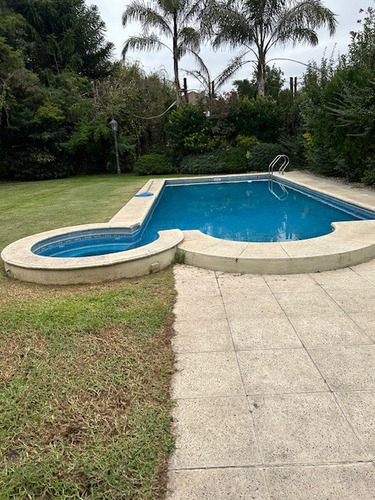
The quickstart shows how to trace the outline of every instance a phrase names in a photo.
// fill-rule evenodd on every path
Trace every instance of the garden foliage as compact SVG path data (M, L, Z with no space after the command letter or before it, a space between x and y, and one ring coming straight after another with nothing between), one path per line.
M88 7L83 0L27 1L0 0L0 141L2 154L0 160L0 178L22 180L43 180L78 174L116 171L114 148L114 137L108 123L114 118L118 121L118 144L122 171L131 170L137 156L150 150L164 148L165 138L163 128L164 118L153 121L143 119L144 115L159 115L172 103L172 85L162 76L155 74L146 76L139 66L111 62L112 44L104 39L105 26L95 6Z
M375 10L371 7L366 11L361 31L352 32L348 54L336 63L324 58L320 66L315 65L305 75L304 87L299 99L300 108L304 124L305 151L308 166L312 170L325 175L343 176L352 181L364 181L370 184L375 184L375 145L373 140L375 132L375 100L374 96L375 74Z
M140 157L136 162L134 166L134 173L138 175L156 175L169 174L174 172L173 167L169 159L165 155L159 154L147 154Z

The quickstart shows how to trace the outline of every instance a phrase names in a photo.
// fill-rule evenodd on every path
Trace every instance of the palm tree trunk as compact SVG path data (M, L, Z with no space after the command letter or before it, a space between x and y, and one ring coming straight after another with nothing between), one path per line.
M179 63L178 44L178 37L177 18L177 14L176 10L173 14L173 58L174 74L174 78L176 90L176 100L177 108L180 104L180 92L181 86L180 88L179 73L179 68L178 61Z
M265 74L266 65L265 54L264 52L260 50L259 53L257 67L257 97L262 99L265 95L265 80L266 72Z

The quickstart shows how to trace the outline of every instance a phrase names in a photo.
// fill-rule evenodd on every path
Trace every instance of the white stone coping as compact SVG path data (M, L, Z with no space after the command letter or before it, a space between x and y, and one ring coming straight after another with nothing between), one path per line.
M375 221L351 221L333 223L334 231L326 235L304 240L266 243L258 242L251 242L227 241L209 236L199 231L184 231L184 241L178 245L179 251L183 252L185 263L218 271L273 274L282 274L324 271L357 264L375 258Z
M138 226L141 226L148 215L154 203L157 199L165 183L165 179L151 179L142 187L134 197L130 199L128 203L110 220L110 223L124 223L130 228L134 228ZM153 193L153 196L145 197L136 197L140 194L146 192Z
M284 179L301 186L338 199L365 209L371 210L375 212L375 191L369 188L359 187L355 185L346 184L342 181L338 181L334 179L324 178L301 171L291 171L282 175L278 174L274 174L274 178L282 180Z
M128 229L129 225L122 223L104 223L100 224L91 224L67 227L44 232L23 238L7 246L1 254L1 257L6 264L21 268L51 270L67 270L87 268L94 268L114 265L120 263L133 261L159 254L161 252L177 246L183 240L183 233L178 229L164 231L160 231L158 239L146 245L120 252L102 255L86 257L66 258L41 256L32 252L33 246L40 242L53 237L66 235L70 233L100 229Z

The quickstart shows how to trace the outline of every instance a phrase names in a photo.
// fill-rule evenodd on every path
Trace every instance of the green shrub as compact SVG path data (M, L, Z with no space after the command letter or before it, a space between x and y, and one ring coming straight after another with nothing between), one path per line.
M224 150L216 150L208 153L189 155L184 157L180 165L179 172L187 174L197 174L236 173L247 172L247 165L246 152L240 148L233 148L231 147Z
M238 135L236 139L236 143L238 147L250 150L257 145L261 143L260 142L255 136L246 136Z
M173 164L178 165L183 157L194 152L199 152L200 144L205 142L205 135L208 129L209 122L203 111L196 107L190 104L183 104L175 111L170 114L166 128L166 132L169 143L169 154L172 160Z
M157 154L148 154L140 157L136 162L134 166L134 173L138 175L156 175L169 174L175 171L171 163L165 155Z
M373 186L375 187L375 156L371 155L364 163L365 169L363 176L361 180L363 182L368 185Z
M75 174L74 167L71 162L69 157L59 150L42 146L38 144L30 144L30 141L25 140L18 148L16 145L3 150L3 155L0 159L0 178L19 181L48 180L67 177Z
M261 99L252 99L244 98L236 107L233 118L237 134L245 136L254 136L264 142L275 142L279 139L283 126L283 112L278 106L276 101L269 97Z
M191 154L184 157L181 162L179 168L179 172L186 174L214 174L220 172L220 168L219 161L221 155L221 151L217 150L209 153L197 154Z
M279 144L265 143L261 143L252 149L251 154L249 160L249 170L256 171L268 171L269 165L276 156L284 152L282 148Z
M221 164L224 166L222 172L229 173L237 173L246 172L248 169L248 163L245 150L241 148L229 147L222 152Z

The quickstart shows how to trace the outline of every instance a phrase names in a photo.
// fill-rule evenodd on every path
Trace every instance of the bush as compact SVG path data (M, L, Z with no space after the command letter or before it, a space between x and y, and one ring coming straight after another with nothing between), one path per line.
M196 151L197 146L199 148L201 143L205 142L205 135L207 131L209 122L203 111L196 107L190 104L183 104L175 111L170 114L166 128L166 132L170 147L169 154L174 164L178 165L184 156Z
M244 98L237 107L233 117L235 121L236 133L245 136L254 136L264 142L275 142L279 139L283 126L283 111L278 107L277 102L268 97L261 99L252 99Z
M229 173L237 173L246 172L248 169L248 163L245 150L241 148L230 147L222 151L221 165L222 163L224 170L223 168L222 172Z
M75 174L75 171L70 158L61 151L38 144L32 144L27 139L22 142L20 139L19 146L11 144L8 148L4 147L0 161L0 178L10 180L23 181L48 180L67 177Z
M136 162L134 166L134 173L138 175L156 175L169 174L175 172L175 170L170 162L165 155L157 154L148 154L140 157Z
M179 172L187 174L197 174L236 173L247 172L247 163L246 154L244 150L240 148L231 148L233 147L222 150L218 150L207 153L196 155L189 155L184 158L183 159L180 165Z
M368 185L373 186L375 187L375 157L373 154L371 157L367 158L368 159L364 162L365 166L365 169L364 174L361 180L363 182Z
M254 136L246 136L239 135L236 139L236 143L238 147L250 150L260 143L260 141Z
M276 156L284 152L282 148L279 144L265 143L261 143L252 149L249 160L249 170L256 171L263 171L263 172L268 170L269 165Z

